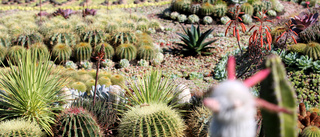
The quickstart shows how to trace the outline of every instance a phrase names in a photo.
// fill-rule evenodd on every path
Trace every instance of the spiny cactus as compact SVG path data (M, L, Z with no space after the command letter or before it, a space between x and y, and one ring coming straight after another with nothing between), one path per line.
M110 72L106 71L101 71L99 74L99 78L104 77L106 77L111 78L112 74Z
M301 137L319 137L320 135L320 129L316 126L310 126L306 127L303 131L302 130Z
M178 112L177 112L171 108L164 104L160 103L161 104L149 104L138 106L133 107L133 108L125 113L121 121L119 129L120 133L120 136L127 137L152 136L161 137L165 136L169 136L180 137L184 136L184 132L185 126Z
M221 22L221 23L225 25L227 22L231 20L228 16L223 16L223 18L222 16L220 20Z
M130 61L135 59L137 54L137 50L134 45L130 44L123 44L119 45L116 49L116 55L118 59L126 59Z
M243 22L246 24L248 24L252 23L252 19L251 15L247 14L246 14L241 17Z
M198 23L200 19L199 18L197 15L193 14L191 15L189 15L188 18L188 22L193 24L194 23Z
M101 130L99 126L91 114L82 108L69 108L60 114L57 119L57 123L54 125L54 129L55 135L60 136L65 136L70 137L75 136L92 137L90 136L98 137L102 137L102 132L99 130Z
M100 84L101 85L106 85L104 86L109 87L112 83L109 77L105 76L104 77L100 77L98 81Z
M263 6L263 10L265 10L266 11L271 9L272 7L272 3L269 1L264 1L262 2Z
M214 6L211 4L207 2L203 4L202 5L200 9L200 11L201 15L210 16L214 11Z
M112 59L112 58L114 55L114 48L109 44L107 43L102 43L98 45L95 47L95 54L97 57L97 53L100 51L102 44L103 44L105 49L104 52L105 52L104 59Z
M320 41L320 22L316 23L302 31L302 32L299 33L299 37L300 37L302 41L307 42L316 41Z
M149 28L147 23L143 22L139 22L137 25L136 29L139 30L143 31L144 32L148 30L148 28Z
M277 26L273 28L271 32L271 36L272 36L273 43L277 41L276 40L282 33L286 31L285 27L281 26Z
M38 54L44 54L45 55L49 54L48 48L46 47L47 46L42 43L35 43L36 44L32 44L30 47L30 50L36 51Z
M266 16L266 14L264 14L261 10L260 12L256 12L256 16L259 18L262 18Z
M72 61L67 61L65 65L66 69L67 68L77 69L77 65Z
M170 17L172 20L176 20L177 18L180 14L178 12L174 11L175 12L171 12Z
M86 85L82 82L76 82L72 84L71 87L72 88L82 92L85 92L87 89Z
M177 11L181 13L184 13L188 11L190 7L190 2L185 0L177 0L173 3L173 7L172 5L174 11Z
M68 46L64 44L58 44L54 46L52 50L52 54L51 52L53 58L53 60L54 58L57 63L62 63L66 62L66 60L70 59L71 53L72 55L72 51L71 47Z
M213 21L213 19L209 16L205 16L203 19L203 23L207 25L207 24L211 24Z
M302 43L298 43L290 46L287 46L287 50L290 51L300 53L304 53L307 46L307 44Z
M10 47L7 53L7 57L8 61L12 61L10 62L14 64L18 63L21 58L22 53L26 50L26 49L21 46L15 45L17 46L14 46Z
M92 69L93 63L87 60L85 61L81 61L80 64L81 67L87 70Z
M101 65L102 67L111 68L116 64L112 61L113 60L107 59L103 61L102 60Z
M254 11L254 9L252 5L248 3L245 3L241 5L241 11L244 12L246 13L244 14L248 14L252 16Z
M149 28L159 29L161 26L160 22L157 20L155 19L151 19L153 20L149 21L149 25L148 23Z
M109 22L106 26L105 30L107 31L105 32L111 33L117 30L118 30L119 26L118 24L113 22Z
M193 4L192 3L189 11L189 12L193 14L198 14L200 10L201 6L201 4L197 3Z
M276 11L272 10L268 10L267 13L268 16L273 17L277 16L277 15Z
M297 137L297 130L296 132L297 125L297 115L296 108L297 104L296 98L296 94L293 88L287 79L286 72L285 68L279 56L274 55L270 55L267 60L265 64L266 68L270 68L271 72L265 80L261 82L261 86L260 97L265 100L269 102L277 105L291 111L292 114L280 113L271 113L263 110L261 111L263 119L262 124L264 125L264 129L266 137Z
M14 120L9 120L1 122L0 125L0 136L3 137L40 137L44 135L41 129L37 123L32 122L21 119L12 119Z
M149 62L147 60L141 59L138 61L138 65L140 66L144 66L145 67L149 66Z
M217 17L221 17L225 15L228 9L227 8L227 4L225 3L222 3L214 5L214 8L213 15Z
M279 1L274 1L276 2L272 2L273 11L274 10L277 12L282 12L284 9L283 3L282 5Z
M261 12L263 9L263 3L259 0L257 0L253 2L252 5L254 9L254 12Z
M2 62L4 60L7 53L7 48L3 46L0 46L0 62Z
M153 59L156 53L156 52L153 46L149 45L143 45L145 46L141 46L138 50L138 54L137 52L138 56L139 59L151 60Z
M177 21L182 23L186 21L187 20L187 16L183 14L181 14L177 17Z
M200 106L202 107L197 107L191 112L189 117L188 118L188 126L190 134L195 137L207 137L210 135L209 132L209 127L212 116L212 111L207 108L208 107Z
M116 75L111 76L111 79L110 77L112 85L115 85L124 86L125 82L125 80L124 76L119 74L114 74Z
M88 91L90 91L93 85L94 87L95 85L95 80L94 79L90 79L85 82L87 90ZM97 84L99 85L99 81Z
M320 59L320 44L315 42L311 42L307 44L305 51L305 55L307 55L311 58L313 58L313 60L317 60Z
M126 29L122 29L118 31L111 34L112 35L111 38L110 44L118 45L123 44L132 43L136 43L137 39L137 37L135 33L130 30Z
M92 48L90 44L88 43L82 42L78 44L74 47L74 55L77 61L82 61L89 60L91 56L92 52Z

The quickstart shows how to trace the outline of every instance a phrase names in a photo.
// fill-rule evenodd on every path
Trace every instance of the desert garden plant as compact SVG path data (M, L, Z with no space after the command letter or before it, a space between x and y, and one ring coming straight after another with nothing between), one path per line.
M196 29L192 24L190 31L189 29L187 30L183 27L185 34L180 33L176 33L181 37L180 39L185 43L180 43L177 45L182 46L183 54L185 55L189 55L193 56L198 55L209 55L213 53L208 52L209 49L214 47L210 47L208 46L217 40L213 40L206 42L205 43L205 39L213 32L213 29L210 29L203 33L201 33L199 25Z
M3 137L13 137L17 136L30 137L39 137L44 136L44 135L41 129L37 123L25 120L20 118L20 119L7 120L0 123L0 136Z
M9 62L9 66L12 70L8 73L0 72L1 77L0 84L5 92L0 92L0 106L5 106L11 109L0 109L0 114L1 120L10 118L21 117L25 119L30 120L39 124L42 129L49 135L53 135L51 128L51 124L53 124L55 120L54 119L55 115L63 108L58 104L64 102L64 98L63 93L59 92L62 87L64 80L60 79L55 73L51 74L52 69L52 65L49 64L50 59L49 55L45 55L41 54L33 53L30 50L22 52L21 61L17 62L15 67L12 62Z

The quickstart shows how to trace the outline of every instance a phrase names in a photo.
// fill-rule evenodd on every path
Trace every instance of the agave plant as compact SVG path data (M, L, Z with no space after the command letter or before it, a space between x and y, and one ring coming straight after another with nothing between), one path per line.
M178 45L182 46L185 55L210 55L213 53L207 52L210 48L214 48L208 46L217 40L213 40L206 42L204 42L207 37L212 33L213 29L210 29L203 33L201 33L199 26L196 28L192 25L190 30L186 30L182 25L184 31L186 35L180 33L176 33L181 37L180 39L185 43L178 43Z
M295 17L291 19L292 23L296 26L292 29L297 33L298 33L304 30L305 29L318 21L318 13L307 13L303 12L298 15L300 16L295 16Z
M31 50L26 50L21 56L21 60L15 65L9 61L9 66L12 71L6 72L0 71L0 76L3 76L0 80L0 85L5 92L0 92L0 122L1 120L19 117L36 122L40 125L41 128L45 130L48 134L52 135L51 124L53 124L55 120L54 116L55 117L59 111L63 109L61 105L57 105L58 102L64 102L64 95L60 92L59 92L62 87L64 80L60 79L57 73L51 74L53 68L49 61L49 55L39 54ZM10 109L3 109L2 105Z

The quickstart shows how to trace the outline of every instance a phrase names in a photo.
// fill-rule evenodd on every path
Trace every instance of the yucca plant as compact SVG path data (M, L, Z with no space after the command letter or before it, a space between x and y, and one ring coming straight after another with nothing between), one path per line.
M31 49L23 52L21 56L21 60L15 66L12 62L8 62L11 70L8 74L0 70L0 74L2 77L0 80L0 85L5 92L0 92L0 106L5 106L10 109L3 109L3 107L0 107L0 120L8 119L17 117L21 117L25 119L37 122L40 126L47 134L52 135L51 124L53 124L55 119L54 118L61 109L62 111L62 105L56 105L63 102L64 102L64 97L60 91L65 80L60 79L56 73L49 74L52 72L52 65L49 64L50 59L49 55L42 54L38 55L37 52L32 52Z
M180 39L184 42L182 43L178 43L178 45L183 47L184 54L193 56L196 55L209 55L213 53L207 52L211 47L208 46L217 40L213 40L206 42L204 42L207 37L212 33L213 29L210 29L203 33L201 33L199 25L196 29L193 24L190 30L187 30L182 26L185 33L185 34L180 33L176 33L181 37Z

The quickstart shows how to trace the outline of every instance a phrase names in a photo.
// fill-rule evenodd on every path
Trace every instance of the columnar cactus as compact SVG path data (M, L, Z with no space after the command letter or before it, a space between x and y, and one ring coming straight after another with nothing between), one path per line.
M254 12L254 9L252 5L248 3L245 3L241 5L241 11L244 12L246 13L244 14L248 14L252 16Z
M285 68L281 61L280 57L275 55L271 55L273 56L269 56L266 62L266 67L271 69L271 72L265 80L261 82L261 86L260 97L270 102L286 109L290 110L292 114L280 113L271 113L263 110L261 111L263 119L263 126L265 133L266 137L297 137L297 130L296 132L297 125L297 115L296 111L297 107L296 94L293 88L287 78Z
M54 125L54 129L53 130L57 136L63 136L70 137L75 136L92 137L90 136L98 137L102 137L102 132L99 130L101 130L99 126L91 114L82 108L69 108L60 114L57 119L57 123Z
M37 123L32 122L21 119L13 119L15 120L10 120L1 122L0 125L0 136L3 137L40 137L44 135L41 129Z
M92 48L90 44L88 43L83 42L78 44L74 47L74 55L77 60L78 61L82 61L89 60L91 56L92 52Z
M116 49L116 55L118 59L126 59L130 61L135 59L137 54L137 50L134 45L130 44L123 44L119 45Z
M125 113L121 121L119 129L120 132L120 136L125 137L135 137L150 136L161 137L165 136L180 137L184 136L184 132L185 126L183 121L179 115L180 114L165 104L160 103L158 104L148 104L134 107L130 110Z
M305 51L305 55L307 55L311 58L313 58L313 60L317 60L320 59L320 44L315 42L311 42L309 43L308 43L306 48Z

